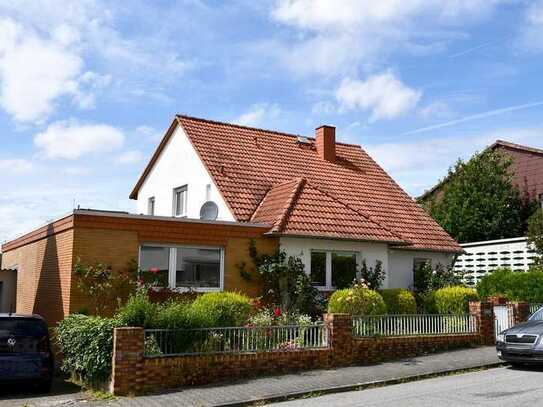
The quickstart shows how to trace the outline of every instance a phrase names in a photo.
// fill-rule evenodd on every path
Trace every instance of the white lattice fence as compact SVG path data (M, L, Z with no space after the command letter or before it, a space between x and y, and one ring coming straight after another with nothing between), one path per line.
M498 268L506 267L519 272L527 271L533 263L535 259L534 251L528 246L526 238L523 237L519 238L508 239L461 244L466 253L459 256L454 266L454 270L460 272L464 272L464 279L467 285L475 286L482 277L488 273Z

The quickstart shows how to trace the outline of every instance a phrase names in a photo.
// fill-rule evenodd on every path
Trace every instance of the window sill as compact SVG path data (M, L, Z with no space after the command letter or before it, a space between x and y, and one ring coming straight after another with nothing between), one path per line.
M156 292L159 292L163 290L169 290L173 292L182 293L193 291L194 292L219 292L223 291L223 289L219 287L177 287L173 288L167 287L153 287L150 289Z

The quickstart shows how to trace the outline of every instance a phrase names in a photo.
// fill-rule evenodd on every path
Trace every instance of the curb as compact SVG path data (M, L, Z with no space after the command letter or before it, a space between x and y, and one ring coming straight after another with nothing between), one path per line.
M384 387L390 385L413 382L431 378L471 372L482 371L507 365L505 362L496 362L494 363L471 367L450 369L416 375L407 376L375 381L360 383L356 383L347 385L317 389L313 389L309 391L294 392L286 394L253 399L244 401L219 404L213 404L217 407L241 407L259 405L263 405L266 403L280 402L330 394L364 390L372 388Z

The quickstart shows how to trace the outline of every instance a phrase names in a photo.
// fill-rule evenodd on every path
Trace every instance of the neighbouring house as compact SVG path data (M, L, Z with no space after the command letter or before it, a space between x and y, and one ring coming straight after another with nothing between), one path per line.
M513 174L513 183L519 190L522 196L534 200L538 200L543 206L543 149L533 148L501 140L498 140L486 149L500 152L510 157L512 162L511 167ZM440 198L443 190L449 179L446 178L425 192L419 199L423 202L430 202Z
M41 312L52 322L81 307L85 302L74 288L73 265L77 258L86 263L104 262L121 268L134 258L142 270L157 270L165 276L171 289L204 291L237 290L253 295L259 292L257 283L242 278L239 264L250 263L249 244L255 239L258 251L271 253L278 248L301 259L313 284L323 290L334 290L335 276L360 266L364 261L372 268L379 260L386 272L384 288L411 287L413 283L413 268L424 262L448 264L462 249L414 200L410 198L360 146L336 142L335 127L320 126L313 138L177 115L132 191L130 198L136 200L138 215L106 211L76 210L71 214L4 245L3 266L18 269L17 312Z

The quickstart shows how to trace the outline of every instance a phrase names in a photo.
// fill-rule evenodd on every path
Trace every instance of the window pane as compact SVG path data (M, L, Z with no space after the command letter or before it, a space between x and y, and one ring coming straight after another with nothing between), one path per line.
M349 286L353 281L356 277L356 270L357 266L356 261L356 253L332 253L332 285L337 288L344 288Z
M144 272L148 272L158 277L160 287L161 286L168 286L169 258L169 248L156 246L142 246L141 248L140 269Z
M311 280L311 284L317 286L326 286L326 253L322 252L311 252L311 274L310 278Z
M176 287L207 287L220 288L220 249L215 249L177 248L176 279Z
M183 187L176 189L174 194L175 214L176 216L180 216L185 214L185 203L186 191L186 187Z

